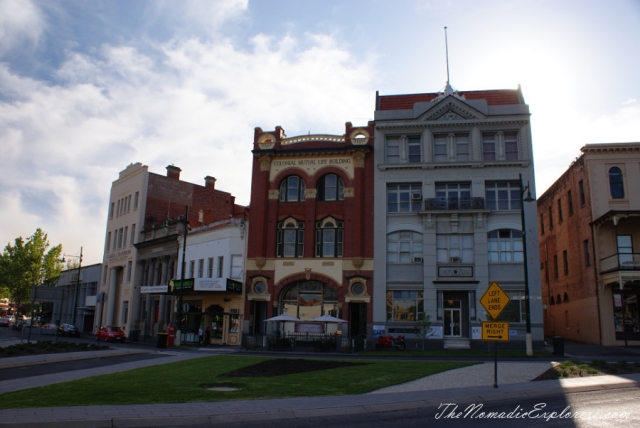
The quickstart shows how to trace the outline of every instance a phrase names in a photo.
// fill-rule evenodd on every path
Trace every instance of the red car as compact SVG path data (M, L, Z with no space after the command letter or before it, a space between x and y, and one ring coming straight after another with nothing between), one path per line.
M101 327L96 334L96 340L99 341L101 340L107 342L111 342L118 341L123 343L127 340L123 330L119 327L115 326L107 326L105 327Z

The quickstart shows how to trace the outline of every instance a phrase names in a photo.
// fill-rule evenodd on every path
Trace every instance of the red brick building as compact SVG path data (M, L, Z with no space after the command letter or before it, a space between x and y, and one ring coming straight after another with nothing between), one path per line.
M254 139L249 243L247 252L245 326L249 333L272 333L271 328L263 320L281 314L287 314L305 321L328 314L346 321L341 326L307 323L285 325L286 332L302 331L332 332L336 331L353 336L366 334L367 323L371 321L371 297L373 293L373 122L364 127L354 127L347 122L344 136L309 135L287 138L281 126L268 133L256 127Z

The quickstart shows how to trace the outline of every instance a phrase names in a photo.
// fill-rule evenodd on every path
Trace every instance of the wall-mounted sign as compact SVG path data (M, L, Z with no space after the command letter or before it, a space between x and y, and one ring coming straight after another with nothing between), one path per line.
M195 279L191 278L190 279L180 280L173 280L169 281L170 290L171 292L176 291L180 289L187 290L193 290L194 284L194 280Z
M239 294L242 294L242 282L227 278L226 283L226 290L227 292L231 292Z
M170 288L168 284L164 284L166 285L146 286L141 286L140 291L142 294L163 293L168 293Z
M194 291L225 291L225 286L220 279L208 278L196 278L195 280Z

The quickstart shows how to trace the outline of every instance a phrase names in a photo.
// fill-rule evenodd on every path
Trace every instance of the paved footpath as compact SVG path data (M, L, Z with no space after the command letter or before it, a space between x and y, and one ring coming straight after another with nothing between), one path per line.
M301 398L146 405L88 406L0 410L0 427L45 427L50 428L103 427L211 426L227 422L245 422L274 419L306 418L316 416L330 416L432 407L436 408L443 403L466 404L562 395L571 392L599 391L617 388L638 388L640 384L640 374L620 376L598 376L583 378L502 384L500 380L496 389L492 380L489 384L472 386L456 384L453 379L461 372L454 370L440 375L445 379L449 374L448 388L433 389L425 382L422 388L408 387L421 380L408 383L392 392L378 391L369 394L328 397L305 397ZM77 371L82 373L68 372L55 375L19 379L24 384L31 387L62 382L77 378L91 376L210 355L223 349L207 349L208 352L192 352L164 351L167 357ZM17 368L15 359L2 359L0 369ZM539 364L539 362L511 362L524 373L529 364ZM46 358L87 358L88 356L65 354ZM602 354L601 348L594 348L584 360L591 361L594 352ZM129 352L157 352L150 350L138 350L130 349ZM30 364L35 364L38 359L27 356ZM638 350L621 355L638 355ZM485 363L484 373L492 363ZM458 376L463 383L468 376ZM122 354L126 349L112 350ZM506 363L499 363L498 370L502 367ZM3 392L9 392L10 386L6 388ZM528 375L535 377L531 371Z

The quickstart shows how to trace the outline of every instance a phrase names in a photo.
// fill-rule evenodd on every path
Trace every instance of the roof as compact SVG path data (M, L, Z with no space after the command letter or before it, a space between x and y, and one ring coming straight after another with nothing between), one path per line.
M467 100L474 100L485 99L488 106L501 105L524 104L524 100L522 100L518 90L482 90L476 91L457 92ZM376 110L403 110L412 109L415 103L420 102L430 102L440 95L439 93L425 93L421 94L387 95L378 97L378 105Z

